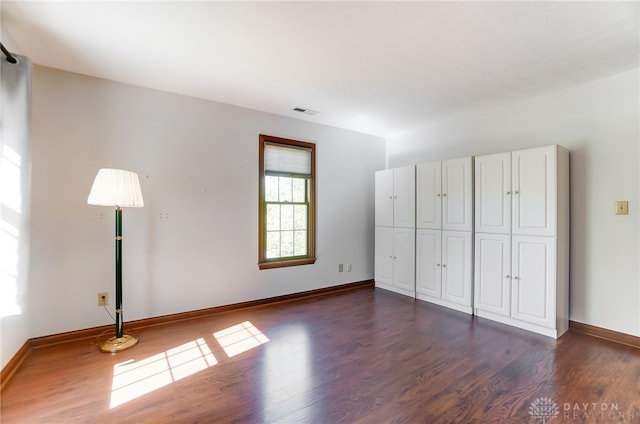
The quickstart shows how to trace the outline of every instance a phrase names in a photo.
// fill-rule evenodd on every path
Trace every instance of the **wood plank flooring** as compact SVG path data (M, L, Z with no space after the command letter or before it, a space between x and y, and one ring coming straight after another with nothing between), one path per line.
M198 319L131 332L140 336L139 346L114 355L100 353L95 345L84 341L34 349L2 392L0 416L1 423L431 423L640 423L640 350L570 332L555 340L376 289L367 288L270 306L223 313ZM551 408L542 410L546 397Z

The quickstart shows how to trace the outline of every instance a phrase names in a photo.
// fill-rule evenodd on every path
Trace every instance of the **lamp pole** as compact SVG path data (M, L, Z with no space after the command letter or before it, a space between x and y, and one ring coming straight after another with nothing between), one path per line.
M116 262L115 277L116 281L115 294L115 310L116 318L115 322L116 330L116 338L119 339L123 337L123 327L122 304L122 209L118 206L116 206L115 215L115 256Z
M101 352L115 353L132 347L138 343L138 338L132 335L124 334L123 323L122 294L122 211L121 207L116 205L115 216L115 300L115 327L116 335L105 342L100 347Z

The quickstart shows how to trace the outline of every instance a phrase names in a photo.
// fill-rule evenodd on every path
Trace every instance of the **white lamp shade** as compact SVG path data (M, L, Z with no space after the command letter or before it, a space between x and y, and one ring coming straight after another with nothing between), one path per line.
M134 172L124 170L101 168L97 173L87 200L87 204L106 206L131 207L143 207L144 203L139 182L138 175Z

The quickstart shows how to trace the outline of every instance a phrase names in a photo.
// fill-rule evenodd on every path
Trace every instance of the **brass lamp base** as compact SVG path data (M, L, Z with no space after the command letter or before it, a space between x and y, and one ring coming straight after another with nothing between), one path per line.
M104 342L100 347L100 352L111 353L116 353L125 350L134 346L138 343L138 338L134 336L125 334L121 338L113 337Z

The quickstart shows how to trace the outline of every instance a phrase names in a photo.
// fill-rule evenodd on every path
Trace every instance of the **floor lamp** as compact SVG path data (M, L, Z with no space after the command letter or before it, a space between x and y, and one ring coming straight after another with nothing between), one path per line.
M88 204L115 207L115 315L115 325L116 335L110 338L99 347L102 352L115 353L137 345L138 340L135 336L124 334L123 329L122 298L122 207L143 207L144 204L137 173L118 169L104 169L99 169L93 184L87 202Z

